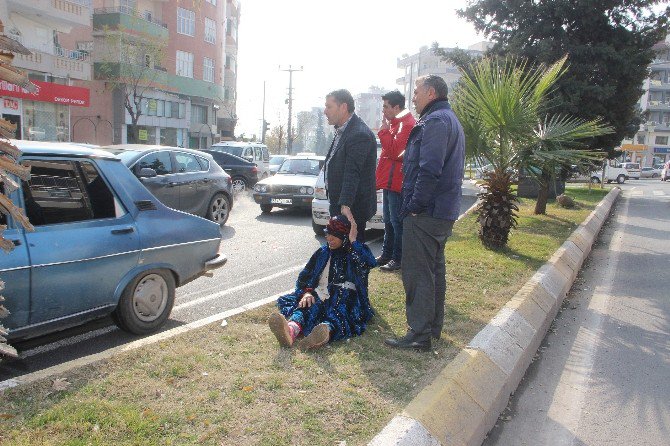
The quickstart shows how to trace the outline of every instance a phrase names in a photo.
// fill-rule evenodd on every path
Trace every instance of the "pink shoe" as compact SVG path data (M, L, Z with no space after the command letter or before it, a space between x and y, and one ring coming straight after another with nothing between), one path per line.
M273 312L270 316L268 320L269 327L279 343L283 347L291 347L293 344L293 339L288 325L288 321L284 317L283 315L278 312Z

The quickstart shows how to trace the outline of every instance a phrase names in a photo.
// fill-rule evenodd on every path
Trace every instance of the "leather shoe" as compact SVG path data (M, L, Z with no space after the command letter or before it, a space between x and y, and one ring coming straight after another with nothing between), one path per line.
M431 340L429 339L422 341L415 341L406 337L401 338L390 338L385 340L385 344L390 346L394 348L416 350L426 352L431 350Z
M382 255L377 257L376 258L377 266L380 267L386 265L391 259L390 257L386 257Z
M389 272L401 270L401 263L394 260L390 260L389 262L384 265L380 267L380 270Z

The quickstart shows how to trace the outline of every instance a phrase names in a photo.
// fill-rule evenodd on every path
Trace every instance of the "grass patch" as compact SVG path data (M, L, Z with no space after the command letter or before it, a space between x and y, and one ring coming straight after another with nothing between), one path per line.
M532 216L534 200L522 200L518 229L513 231L507 248L500 252L484 250L477 237L477 223L472 215L457 223L446 250L448 283L446 318L442 339L430 354L392 350L383 345L384 337L405 333L404 296L400 275L373 271L370 277L370 295L377 314L362 337L334 343L314 354L279 349L265 322L271 309L270 305L233 317L223 329L216 324L68 373L65 377L71 384L66 390L54 391L51 379L0 393L0 445L45 445L327 445L345 441L347 445L364 445L397 413L459 352L569 236L608 191L599 189L569 188L567 192L578 203L577 209L563 209L550 201L545 216Z

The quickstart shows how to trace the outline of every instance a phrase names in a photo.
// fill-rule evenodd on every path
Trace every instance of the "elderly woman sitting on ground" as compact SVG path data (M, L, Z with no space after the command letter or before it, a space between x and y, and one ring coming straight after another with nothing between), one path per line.
M272 314L268 322L271 330L282 347L291 347L300 335L305 335L297 345L302 350L316 349L332 341L343 339L362 334L374 313L368 298L368 273L376 264L373 254L366 245L357 241L349 242L348 235L352 226L344 215L331 218L325 230L327 245L320 248L314 253L298 277L295 292L279 298L277 303L279 311Z

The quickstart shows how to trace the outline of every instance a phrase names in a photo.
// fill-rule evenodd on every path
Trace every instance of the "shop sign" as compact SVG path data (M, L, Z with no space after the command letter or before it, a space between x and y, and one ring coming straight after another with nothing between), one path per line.
M148 106L149 112L155 114L157 110L157 101L154 99L149 99L148 104Z
M654 147L654 153L659 154L666 154L670 153L670 148L668 148Z
M644 144L623 144L620 149L623 151L634 152L643 152L647 150L647 146Z
M36 92L32 93L27 90L5 81L0 81L0 95L36 101L56 103L67 105L87 107L90 105L90 90L87 88L70 86L39 81L31 81L37 88Z
M18 111L19 109L19 103L17 100L9 99L5 98L3 101L3 105L5 109Z
M148 139L148 131L145 129L140 129L138 134L139 140L143 141L147 141Z

